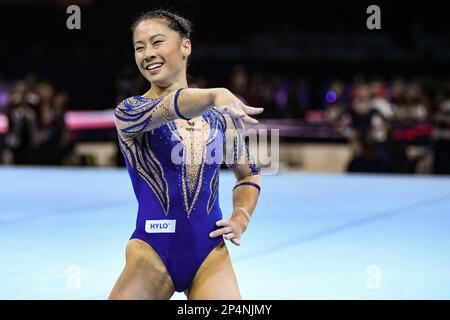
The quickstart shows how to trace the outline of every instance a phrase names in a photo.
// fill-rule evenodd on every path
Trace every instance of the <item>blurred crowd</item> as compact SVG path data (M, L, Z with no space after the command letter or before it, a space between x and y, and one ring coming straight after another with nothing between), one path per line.
M70 138L64 118L65 107L70 95L64 91L58 91L52 83L40 80L33 74L28 74L25 79L17 82L10 88L6 103L2 110L8 119L8 131L3 138L3 146L0 146L1 163L24 165L55 165L72 164L79 165L83 163L73 152L74 145Z
M358 76L348 85L339 80L333 81L325 93L325 107L326 120L334 124L349 141L354 155L348 166L347 170L351 172L377 172L412 173L416 172L419 161L423 160L431 154L432 163L426 173L450 174L450 80L440 80L427 78L409 79L395 77L390 81L380 78L368 80L362 76ZM428 153L417 154L413 156L408 155L408 146L414 142L415 135L427 137L424 142ZM404 128L409 129L404 137L395 133L401 133Z

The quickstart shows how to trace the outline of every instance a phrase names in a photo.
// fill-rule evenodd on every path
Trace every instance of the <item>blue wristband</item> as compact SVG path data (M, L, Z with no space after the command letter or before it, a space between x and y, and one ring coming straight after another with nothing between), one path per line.
M238 187L244 185L249 185L254 187L258 189L258 192L260 192L260 188L261 189L259 185L255 183L249 182L244 182L240 183L234 186L233 191Z
M179 118L183 119L184 120L190 120L182 115L179 110L178 105L178 98L180 91L184 89L185 88L181 88L176 91L174 99L174 108L175 112Z

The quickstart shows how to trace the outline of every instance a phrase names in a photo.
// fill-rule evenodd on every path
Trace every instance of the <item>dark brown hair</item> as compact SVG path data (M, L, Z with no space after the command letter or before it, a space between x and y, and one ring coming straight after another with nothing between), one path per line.
M162 19L167 21L169 27L173 30L179 33L181 38L186 38L191 40L192 27L192 23L187 19L180 16L172 12L165 10L154 10L143 13L139 16L133 23L131 27L132 34L133 34L138 24L148 19Z

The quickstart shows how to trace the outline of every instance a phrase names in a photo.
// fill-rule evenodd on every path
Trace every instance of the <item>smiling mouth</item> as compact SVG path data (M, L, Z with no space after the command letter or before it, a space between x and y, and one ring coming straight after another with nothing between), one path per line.
M148 65L145 69L149 71L154 71L160 69L163 65L163 63L156 63Z

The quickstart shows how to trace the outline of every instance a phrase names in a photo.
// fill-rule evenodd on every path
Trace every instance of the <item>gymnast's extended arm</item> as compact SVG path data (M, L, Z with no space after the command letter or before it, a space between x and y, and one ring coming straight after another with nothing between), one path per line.
M143 132L151 130L160 126L163 124L175 119L181 119L188 120L201 115L214 106L221 112L231 114L239 117L243 120L252 123L256 123L258 121L248 115L261 113L263 109L246 106L235 96L229 90L222 88L205 89L189 88L176 90L166 96L155 99L148 99L137 97L128 98L121 102L115 109L115 122L119 132L124 137L132 137Z

